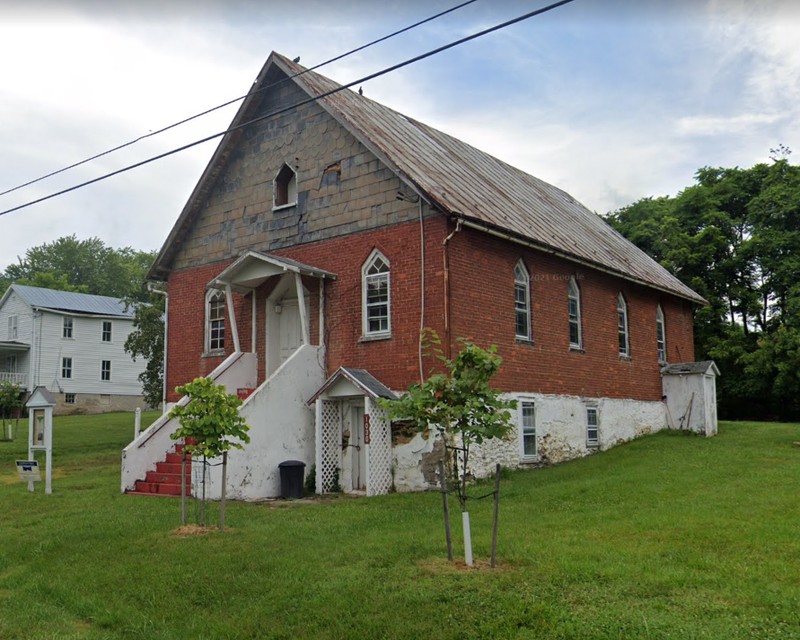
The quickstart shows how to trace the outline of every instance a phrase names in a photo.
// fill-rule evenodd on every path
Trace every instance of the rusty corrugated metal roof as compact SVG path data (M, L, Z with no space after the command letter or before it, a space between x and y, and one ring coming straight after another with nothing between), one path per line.
M704 299L613 229L600 217L563 191L447 134L414 120L348 89L320 97L319 103L369 149L435 206L445 212L495 231L504 231L514 237L567 258L615 273L621 277L669 292L697 303L705 303ZM321 96L337 89L340 85L273 52L270 59L289 76L300 74L293 80L311 96Z

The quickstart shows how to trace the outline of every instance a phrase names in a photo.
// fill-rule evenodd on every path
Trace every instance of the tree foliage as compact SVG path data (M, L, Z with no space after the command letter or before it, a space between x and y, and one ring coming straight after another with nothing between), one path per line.
M725 417L773 417L793 418L800 415L800 306L800 167L788 163L789 148L773 150L772 164L757 164L749 169L704 167L697 171L694 184L673 197L646 198L610 214L609 223L710 302L695 310L695 341L697 359L714 358L723 374L719 382L720 414Z
M449 468L453 477L458 477L458 493L462 511L466 509L466 487L470 449L472 445L505 436L512 427L510 409L516 408L516 401L503 399L498 391L490 386L489 381L498 370L502 360L497 354L495 346L483 349L468 341L462 340L462 349L453 360L443 357L438 348L440 342L435 333L428 329L424 338L426 347L444 367L444 372L435 373L419 384L411 385L407 393L396 400L385 400L381 402L391 418L408 421L418 432L433 429L442 437L447 448L456 452L458 460L458 474L454 467Z
M76 291L146 302L148 295L145 284L145 275L155 256L154 252L137 251L129 247L118 249L108 247L97 237L79 241L74 234L27 250L24 257L18 257L17 262L8 266L0 277L0 295L12 283L26 284L68 291Z
M235 395L226 393L224 387L215 383L209 378L196 378L191 382L176 388L177 393L190 399L187 404L174 406L170 412L170 416L179 420L180 426L171 436L173 440L186 439L186 452L212 457L216 457L233 448L241 449L251 441L247 433L249 427L238 410L243 401Z
M146 360L145 370L140 373L138 379L143 383L143 392L146 402L152 407L158 406L162 399L164 389L163 385L164 375L164 324L165 300L163 296L152 293L148 304L137 304L134 311L133 330L126 339L124 346L125 351L130 354L134 361L140 357Z

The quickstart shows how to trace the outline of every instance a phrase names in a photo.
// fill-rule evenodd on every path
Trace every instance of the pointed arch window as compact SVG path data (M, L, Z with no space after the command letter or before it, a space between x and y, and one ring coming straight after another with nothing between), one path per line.
M522 260L515 265L514 276L515 306L515 335L517 339L526 340L531 340L530 301L530 278L527 270Z
M574 349L582 349L581 315L581 299L580 290L574 277L570 277L568 292L569 333L570 347Z
M297 204L297 184L295 171L287 164L283 164L274 181L273 196L273 208L291 206Z
M659 363L666 363L666 343L665 320L663 311L660 305L658 305L656 311L656 337L658 360Z
M619 355L625 357L630 357L629 330L627 303L622 293L619 293L617 302L618 330Z
M363 336L372 338L389 337L391 332L390 263L384 255L376 249L371 254L362 267L362 316Z
M207 292L206 297L206 352L212 353L224 351L225 345L225 294L221 291L212 289Z

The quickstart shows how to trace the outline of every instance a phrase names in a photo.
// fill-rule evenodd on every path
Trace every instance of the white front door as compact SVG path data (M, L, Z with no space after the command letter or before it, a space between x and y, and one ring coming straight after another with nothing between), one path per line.
M302 343L302 329L298 301L295 299L285 299L281 301L281 312L279 316L279 344L280 362L281 364L287 360Z

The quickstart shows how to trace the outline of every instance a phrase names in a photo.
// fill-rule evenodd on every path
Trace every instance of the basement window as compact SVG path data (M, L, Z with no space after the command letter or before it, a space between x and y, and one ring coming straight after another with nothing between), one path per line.
M76 402L76 394L74 393L65 393L65 395L64 400L65 404L75 404Z
M296 205L297 201L297 190L296 173L285 163L279 171L274 181L273 198L273 209Z
M534 402L524 400L519 402L519 424L521 435L521 453L523 460L535 460L538 456L538 452L535 421L535 407Z
M599 428L598 409L594 406L586 406L586 440L588 448L593 448L599 446Z

